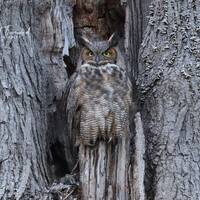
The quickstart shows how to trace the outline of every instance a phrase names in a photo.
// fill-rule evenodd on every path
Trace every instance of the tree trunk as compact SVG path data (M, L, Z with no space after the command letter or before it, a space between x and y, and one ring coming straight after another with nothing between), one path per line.
M102 199L100 200L109 199L130 199L129 195L128 184L128 177L129 159L130 157L128 149L129 147L129 137L123 137L116 145L108 144L101 142L93 149L83 146L79 147L80 171L80 178L82 193L82 199L85 200Z
M138 73L138 59L139 49L142 42L143 36L145 30L147 25L148 19L147 17L149 12L148 11L149 6L152 0L127 0L126 13L125 34L126 41L125 42L125 46L127 57L127 62L128 60L130 73L133 77L132 78L134 80Z
M79 158L80 176L81 192L81 196L83 200L94 199L102 199L100 200L109 199L130 199L128 179L128 172L130 165L130 131L128 126L127 130L124 130L124 135L120 138L118 138L115 144L102 141L97 145L93 148L82 145L79 148ZM113 1L109 2L103 1L101 3L97 2L93 3L93 1L86 1L79 0L77 4L75 16L75 25L77 33L83 33L92 36L95 34L97 34L102 37L110 36L116 30L119 34L123 34L121 31L124 19L124 11L122 7L120 7L120 1ZM93 11L91 12L89 8L89 4ZM116 25L116 21L120 24Z
M119 199L124 200L133 199L144 200L144 188L143 183L144 173L139 174L144 167L143 155L145 150L140 147L144 147L144 139L140 141L137 139L140 145L136 145L134 141L134 133L137 133L135 138L143 138L143 134L140 117L139 112L136 120L140 125L136 124L137 130L131 133L129 129L127 134L115 144L108 144L105 142L101 142L94 148L87 147L82 145L79 148L80 184L81 182L81 192L83 200L92 199ZM132 18L137 23L132 14L132 10L136 10L136 6L140 6L140 1L133 5L132 1L128 1L127 8L120 5L120 1L109 1L111 2L103 1L94 3L90 0L86 1L78 0L74 14L76 32L93 36L93 34L97 34L103 37L107 35L111 35L112 31L116 31L122 36L126 37L125 43L132 41ZM133 64L137 64L136 58L137 50L130 45L128 45L126 49L127 56L130 56L128 67L131 74L130 76L134 82L132 74L135 69L131 65ZM137 34L138 38L138 48L142 37L143 26L140 30L140 34ZM135 57L131 57L130 49L133 49ZM130 155L134 153L138 154L136 156ZM134 14L139 20L139 15ZM125 26L125 31L120 29ZM133 128L133 123L129 125ZM126 16L126 26L125 23L125 14ZM142 19L138 23L142 23ZM139 184L138 188L135 184ZM126 35L126 32L131 33ZM92 11L88 8L92 8ZM119 23L116 25L116 21Z
M72 13L74 1L65 2L61 0L54 1L48 0L42 1L24 1L20 0L15 2L5 1L0 2L1 10L0 14L1 18L0 23L0 67L1 71L0 76L0 98L0 133L2 140L2 144L0 147L0 173L4 174L0 180L0 199L54 199L49 188L52 182L71 172L77 160L76 151L72 145L71 139L66 132L66 116L61 97L67 81L67 75L63 66L62 56L69 55L69 49L75 45L73 30ZM95 155L87 164L95 160L99 165L86 169L92 172L97 170L98 178L95 186L91 184L85 185L87 192L91 185L97 191L96 198L112 198L129 199L129 195L134 195L132 176L133 169L130 164L133 160L131 155L129 138L123 138L115 149L112 145L105 146L100 143L99 148L90 150L80 148L79 154L81 159L80 163L87 161L84 157L84 151L87 156L90 151ZM99 5L104 5L103 9L109 9L104 12L106 18L104 19L102 13L98 15L92 29L104 36L117 30L120 34L124 34L124 8L120 7L120 2L111 1L105 5L104 1ZM130 35L126 37L126 41L132 38L131 22L135 17L130 18L126 17L127 21L126 30L129 29ZM132 12L137 7L130 7L131 1L127 5L126 16L130 16ZM76 22L74 17L76 30L81 29ZM99 188L98 183L107 183ZM86 177L81 177L82 182L90 176ZM132 71L132 61L130 61L130 71ZM105 158L104 164L105 168L103 168L102 159ZM77 1L76 10L81 2ZM130 50L132 45L125 46ZM98 170L103 170L101 175ZM110 21L114 15L114 21ZM100 158L96 156L100 152ZM139 6L140 2L135 3ZM107 28L103 26L105 24Z
M140 54L139 77L138 82L139 82L143 105L142 108L142 118L144 123L146 143L146 169L145 174L147 199L163 200L176 199L186 200L190 199L195 200L200 199L200 188L199 179L200 175L199 162L199 149L200 125L199 120L200 102L199 98L200 70L199 66L200 62L199 50L200 42L199 32L200 20L200 6L199 1L187 1L162 0L160 1L154 1L150 8L150 17L148 26L141 48Z
M67 80L67 76L62 64L63 32L63 28L68 27L65 31L65 36L66 44L66 48L72 46L73 40L73 35L69 32L73 30L70 21L70 5L62 5L60 1L53 3L50 1L28 1L24 0L14 1L7 1L1 0L0 5L0 136L1 140L0 151L0 199L44 199L50 199L51 195L48 190L48 185L51 181L52 177L49 168L53 166L49 151L53 140L53 126L49 121L51 116L55 114L57 101L62 95L62 91ZM63 173L68 170L66 165ZM60 24L63 24L62 30Z
M58 0L53 2L49 0L41 2L35 0L31 2L27 1L10 2L5 0L1 2L1 12L0 31L1 43L0 54L1 58L0 62L1 70L0 78L1 86L1 104L0 123L2 143L0 150L1 160L1 173L5 175L1 177L0 199L49 199L53 198L49 191L49 184L63 176L67 173L70 173L76 162L76 152L72 146L70 138L66 136L66 116L60 100L67 81L67 75L63 67L62 56L69 55L68 49L74 46L72 14L73 1L65 2ZM97 182L93 185L89 182L85 187L87 192L92 187L96 193L96 198L129 199L129 195L134 195L131 167L131 163L133 160L130 155L130 138L127 137L122 139L116 147L100 143L97 149L88 150L81 147L79 152L81 172L85 173L82 162L91 163L91 168L84 168L92 173L85 177L81 176L80 181L84 182L85 179L90 178L91 174L97 170ZM111 1L104 13L106 17L105 20L100 12L93 21L93 32L100 32L103 36L116 30L123 35L124 16L123 9L119 6L120 2L115 5L115 1ZM137 8L129 6L126 15L131 15L131 10ZM129 29L130 22L133 18L128 19L126 29ZM92 167L92 161L95 160L99 165ZM101 1L102 9L106 9L105 2ZM112 16L117 16L117 20L111 22ZM83 9L78 6L81 2L77 1L76 9ZM127 42L132 37L131 33L126 39ZM90 158L88 155L92 152L94 156ZM87 27L87 20L80 23L85 23ZM75 28L80 29L79 24ZM91 160L85 159L84 155ZM130 64L130 71L133 71ZM139 2L135 3L138 7ZM101 170L100 175L98 170ZM102 156L97 157L98 154Z
M170 199L193 200L200 199L199 172L199 117L200 105L199 98L200 70L199 43L200 3L196 1L155 0L148 9L151 0L92 1L72 0L67 1L59 0L30 1L26 0L11 1L1 0L0 5L0 136L1 140L0 151L0 199L6 200L13 199L38 199L79 198L71 194L81 192L63 184L57 192L63 193L62 197L52 195L51 184L56 181L60 183L64 175L80 170L80 178L82 199L122 199L145 200ZM116 145L101 142L94 148L80 146L78 155L73 145L73 137L67 134L66 114L62 94L66 89L66 85L68 78L64 67L63 56L74 58L72 63L76 63L76 58L70 50L75 44L73 28L76 34L83 32L87 34L98 33L104 37L115 31L119 32L125 39L125 48L128 68L134 84L134 78L138 86L141 106L141 113L136 114L135 123L131 122L131 132L130 137L125 137ZM79 156L79 169L75 167ZM143 34L147 25L147 29L143 40ZM73 176L69 174L67 181ZM145 161L142 157L145 151ZM88 6L83 6L84 1ZM149 12L150 18L146 19Z

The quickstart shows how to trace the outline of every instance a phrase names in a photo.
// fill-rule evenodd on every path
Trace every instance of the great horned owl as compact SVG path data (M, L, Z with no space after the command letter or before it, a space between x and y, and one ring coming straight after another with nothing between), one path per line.
M76 143L91 146L96 145L97 139L111 141L118 137L122 137L129 133L129 115L130 111L133 106L132 101L132 86L127 74L126 67L124 63L123 57L118 47L113 35L108 40L104 41L99 40L91 41L85 38L81 39L82 48L80 54L78 65L74 74L70 78L68 85L67 113L68 117L68 130L70 135L76 134Z

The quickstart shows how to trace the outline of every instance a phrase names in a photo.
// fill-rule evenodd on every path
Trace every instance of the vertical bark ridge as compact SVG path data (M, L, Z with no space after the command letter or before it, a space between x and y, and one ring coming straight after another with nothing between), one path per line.
M105 142L101 142L93 149L81 145L79 150L80 168L80 173L81 177L80 177L82 193L82 199L88 199L94 200L96 199L100 200L113 199L119 199L124 200L130 198L128 188L128 168L130 163L129 156L129 150L128 152L129 145L128 138L123 137L119 139L119 143L113 147L112 144L105 144Z
M141 88L143 104L143 117L147 149L146 185L147 199L200 199L199 186L199 170L198 162L199 152L199 132L196 130L199 129L199 85L200 81L199 70L199 60L200 62L199 49L200 42L199 33L199 25L200 15L198 11L200 8L199 2L186 0L182 1L166 0L154 1L151 6L149 23L141 49L140 53L139 78L138 82Z
M51 177L49 173L52 166L47 164L47 153L51 140L56 137L62 140L67 147L66 136L65 141L61 139L64 133L59 131L64 125L60 121L61 126L58 131L52 128L48 133L48 127L52 127L48 120L50 115L56 112L57 101L61 98L66 83L67 77L65 70L62 64L62 49L64 45L63 34L68 42L65 46L65 50L74 44L72 25L72 16L70 15L71 3L61 6L64 1L59 1L53 2L48 0L42 1L6 1L2 0L0 4L1 9L0 14L0 110L0 136L1 140L0 151L0 199L51 199L51 195L48 191L48 185ZM52 17L55 7L54 3L56 3L63 9L69 8L68 12L65 10L59 11L63 14L60 18ZM53 58L54 64L50 59L50 53L51 49L54 53ZM55 132L60 133L55 136ZM68 18L64 18L66 14ZM67 27L69 29L63 30Z
M14 199L28 198L29 190L38 194L34 197L37 199L43 196L45 200L45 196L41 195L45 190L45 185L47 185L47 180L45 159L45 137L41 137L43 131L44 133L45 131L46 122L45 115L44 95L44 89L45 87L41 73L42 71L41 65L38 64L33 54L32 37L31 25L29 20L31 13L28 8L27 2L18 1L14 3L4 1L1 5L1 28L0 32L1 44L1 58L2 62L1 67L0 83L1 87L1 124L0 122L1 129L0 134L3 139L2 144L0 149L2 158L8 158L1 166L1 174L4 174L1 179L1 187L0 198L3 199L16 198Z
M125 34L126 36L125 47L130 67L129 68L131 76L135 78L137 77L138 73L138 55L140 46L142 42L143 36L143 34L146 28L147 24L148 7L150 4L151 0L143 0L139 1L137 0L135 1L129 0L127 1L126 14Z

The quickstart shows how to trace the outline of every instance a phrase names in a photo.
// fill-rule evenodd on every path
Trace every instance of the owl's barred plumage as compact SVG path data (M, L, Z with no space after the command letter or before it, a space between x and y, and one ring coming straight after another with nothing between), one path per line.
M127 74L125 67L117 64L102 62L103 64L96 64L92 62L85 62L79 66L78 66L76 71L69 80L70 89L69 90L67 103L68 123L68 127L71 134L76 134L77 142L79 144L81 143L90 146L94 146L99 138L101 140L111 141L118 137L123 137L124 135L129 133L129 117L130 111L133 105L132 102L132 86Z

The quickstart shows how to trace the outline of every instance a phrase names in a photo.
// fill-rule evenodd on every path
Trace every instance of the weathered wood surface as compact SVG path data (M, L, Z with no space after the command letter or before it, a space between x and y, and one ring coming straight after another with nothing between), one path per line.
M150 200L164 199L200 200L199 175L199 113L200 109L199 96L199 62L199 42L200 6L198 1L156 0L148 10L149 1L129 0L126 2L125 44L128 60L130 73L136 77L140 90L142 106L142 120L144 124L145 144L146 151L145 158L145 164L142 156L144 152L144 142L144 138L140 120L136 118L136 130L135 137L123 142L128 145L114 146L102 143L95 149L80 148L80 159L81 172L88 176L81 176L83 187L85 192L82 198L103 198L106 194L108 199L122 198L142 200L146 198ZM59 103L67 81L67 75L63 66L62 55L67 55L69 50L75 43L73 36L72 8L75 1L55 0L35 1L11 1L1 0L0 5L0 136L1 140L0 151L0 199L53 199L48 190L49 183L70 172L76 161L76 153L71 151L71 142L66 135L65 113ZM116 14L120 17L119 9L113 9L109 3L110 14L107 19L111 19ZM101 32L105 19L98 19L103 22L96 29L106 36L107 32ZM143 40L143 33L149 19L147 31ZM138 62L138 52L142 39L142 44ZM108 23L108 31L112 30L112 24ZM146 18L148 11L151 18ZM145 180L145 189L143 183L143 175ZM129 142L132 148L128 150ZM121 183L126 187L119 187ZM108 172L103 166L109 168ZM125 161L120 163L120 159ZM145 165L145 175L143 170Z
M137 77L138 73L138 59L139 49L143 39L143 35L145 30L146 30L148 20L149 10L149 6L152 1L153 0L127 0L126 12L125 29L125 48L127 55L127 61L129 65L130 74L133 76L133 79Z
M56 1L56 5L51 1L21 1L7 1L1 0L0 3L0 136L1 140L0 151L0 161L3 160L0 164L0 199L4 200L15 199L35 199L50 199L51 195L48 192L48 185L51 178L49 170L51 166L47 161L50 159L47 156L49 147L54 140L52 134L54 128L55 135L59 133L53 126L49 119L56 111L56 101L61 97L63 88L64 88L67 76L62 65L62 58L63 38L64 34L68 40L73 42L73 38L70 38L70 28L72 31L72 24L65 20L58 13L68 5L63 7L60 1ZM60 30L63 30L60 25L62 21L69 31L64 33ZM53 48L57 54L54 54L53 61L50 58L50 52ZM70 18L70 13L65 15ZM68 46L71 46L69 41Z
M73 5L80 1L67 1L59 0L53 1L49 0L41 1L36 0L32 1L8 1L2 0L0 3L0 101L0 136L2 140L0 147L0 199L52 199L51 195L48 191L48 185L54 180L71 171L76 161L76 153L72 151L71 142L67 136L66 131L66 118L62 104L59 103L67 81L67 75L63 65L62 56L69 54L68 49L75 45L73 29L72 13ZM121 151L125 152L122 157L125 163L129 160L128 152L129 141L126 141L128 146L121 146L116 148L120 153L115 152L109 145L104 146L100 143L100 149L95 153L102 152L101 158L94 157L99 163L104 156L107 160L107 165L111 166L115 159L116 165L121 167L115 183L113 179L110 181L103 176L103 178L99 177L99 184L104 182L115 186L116 195L127 195L127 188L121 188L118 186L121 181L125 180L124 185L127 185L127 172L128 166L118 162ZM120 1L116 4L114 0L106 3L109 14L99 12L97 17L98 22L95 29L103 35L109 33L103 31L105 28L104 24L107 23L108 30L113 33L116 29L120 32L124 31L122 26L124 14L121 12ZM131 15L133 7L129 7L128 13ZM135 16L126 21L131 24ZM110 175L105 177L110 177L114 171L109 171ZM110 156L112 150L116 156ZM106 157L106 152L110 152L109 157ZM101 195L101 190L98 188L98 194ZM112 24L108 19L114 19ZM109 196L115 195L108 192ZM125 5L127 1L121 1ZM132 33L131 25L129 31ZM141 5L138 1L136 5ZM90 169L94 171L95 167Z
M129 157L130 157L129 152L129 143L128 138L123 137L119 140L118 144L114 145L110 144L106 144L105 142L100 142L93 150L89 147L80 146L79 150L80 168L80 176L82 195L82 200L92 200L97 199L101 200L110 199L129 199L128 177Z
M145 150L145 142L143 130L143 126L140 113L138 112L135 116L135 138L134 136L135 148L134 155L131 154L133 146L130 145L130 135L128 135L119 139L117 144L109 144L102 141L96 146L92 148L90 147L80 146L79 151L80 172L81 192L81 196L83 200L90 199L107 200L107 199L111 200L115 199L124 200L145 200L144 182L145 170L145 164L144 160ZM135 157L131 160L131 156Z
M200 199L200 171L199 167L200 145L200 125L199 121L200 115L200 94L199 90L200 80L200 52L199 54L200 40L199 30L200 24L200 5L199 1L193 1L185 0L181 1L169 0L156 1L151 5L149 22L147 30L141 47L139 64L139 83L143 101L142 112L142 117L144 124L146 143L146 189L147 199L162 200L176 199L177 200L196 200Z
M137 155L134 160L133 155L135 143L134 142L130 143L131 140L134 140L134 133L129 131L123 137L119 139L119 142L114 145L101 141L96 147L92 148L80 145L79 150L79 161L80 173L81 195L84 200L91 199L107 199L112 200L116 199L125 200L133 199L142 200L144 199L144 185L143 183L144 173L140 174L144 168L144 167L139 170L143 161L144 148L143 151L137 146ZM124 4L120 9L120 1L111 1L107 3L103 1L99 3L91 1L83 1L79 0L77 4L76 10L80 12L75 13L75 29L80 35L80 32L89 35L97 34L103 37L111 35L114 30L119 32L120 35L126 37L126 43L133 35L124 35L126 31L132 32L131 27L132 19L130 16L130 10L134 8L127 4L127 10ZM102 14L107 12L114 14L115 18L110 17L106 18L106 15ZM116 27L115 21L119 21L119 25L126 28L122 32L120 27ZM131 60L129 67L131 73L135 70L131 68L131 64L135 61ZM120 23L125 23L125 12L126 11L127 24L120 25ZM101 27L99 27L99 20L101 20ZM93 10L88 9L89 4ZM138 142L144 143L144 139ZM134 184L140 184L137 188ZM99 10L103 12L99 14ZM139 130L138 134L142 134ZM130 49L130 46L126 47ZM127 48L127 54L129 51ZM134 169L134 163L136 167ZM124 18L119 18L120 16ZM131 54L127 56L131 56Z
M146 198L145 190L144 186L145 172L145 159L144 161L145 155L145 149L146 151L145 144L145 139L143 127L143 123L142 121L140 112L137 112L134 119L135 127L135 135L134 140L135 146L133 166L133 178L130 182L131 192L131 199L134 200L145 200Z

